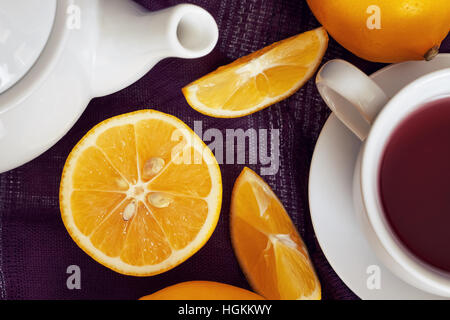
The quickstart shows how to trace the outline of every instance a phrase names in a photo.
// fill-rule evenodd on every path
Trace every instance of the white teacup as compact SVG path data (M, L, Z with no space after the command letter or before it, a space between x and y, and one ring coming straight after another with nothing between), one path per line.
M334 60L325 64L319 72L316 81L319 92L329 107L344 124L359 138L363 141L354 173L353 195L355 210L360 215L365 234L377 255L393 273L408 283L428 292L441 296L450 297L450 274L441 271L423 262L411 254L397 238L387 221L384 214L378 190L378 184L380 165L384 150L392 134L401 122L413 112L428 102L437 98L450 95L450 69L445 69L425 75L406 86L390 100L377 84L361 71L349 63L342 60Z

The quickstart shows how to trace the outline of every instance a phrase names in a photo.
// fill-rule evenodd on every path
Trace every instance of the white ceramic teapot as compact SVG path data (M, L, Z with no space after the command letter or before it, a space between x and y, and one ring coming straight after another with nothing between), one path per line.
M130 0L0 0L0 173L17 167L33 159L51 147L71 128L92 98L106 95L127 87L145 74L160 60L167 57L196 58L208 54L217 43L218 31L214 18L206 11L194 5L184 4L156 12L149 12Z

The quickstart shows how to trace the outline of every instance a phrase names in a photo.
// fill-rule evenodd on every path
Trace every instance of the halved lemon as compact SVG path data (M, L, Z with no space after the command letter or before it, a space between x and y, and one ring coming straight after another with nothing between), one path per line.
M231 237L234 249L239 262L247 278L255 291L268 299L278 300L308 299L312 300L321 299L321 287L309 257L307 249L281 202L267 184L255 172L245 167L234 184L231 203Z
M221 175L216 159L210 150L192 130L180 120L172 116L152 110L144 110L118 116L104 121L88 132L71 152L64 167L60 190L60 205L63 221L70 235L80 248L100 263L120 273L138 276L146 276L161 273L176 266L191 256L203 246L214 230L220 214L222 191Z
M292 95L307 81L311 78L318 67L325 53L328 43L328 37L324 28L320 28L285 39L239 59L228 65L220 67L215 71L191 83L182 89L184 95L188 103L195 109L203 114L215 117L229 118L240 117L256 112Z

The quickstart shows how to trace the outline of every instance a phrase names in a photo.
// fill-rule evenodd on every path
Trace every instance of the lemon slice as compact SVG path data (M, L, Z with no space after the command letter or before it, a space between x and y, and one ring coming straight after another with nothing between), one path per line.
M64 167L60 190L60 206L64 225L77 245L98 262L120 273L138 276L154 275L173 268L191 256L205 244L215 229L220 213L222 194L221 174L215 157L197 135L178 118L156 111L144 110L115 117L102 122L87 133L71 152Z
M324 27L314 30L283 40L239 59L228 65L220 67L215 71L191 83L182 89L184 95L188 103L195 109L203 114L215 117L229 118L240 117L256 112L292 95L307 81L311 78L322 60L328 44L328 37Z
M307 249L296 229L280 201L266 183L252 170L245 168L236 181L233 190L231 204L231 236L234 249L239 262L242 268L254 290L268 299L281 299L285 300L300 299L316 300L321 298L321 287L309 257Z

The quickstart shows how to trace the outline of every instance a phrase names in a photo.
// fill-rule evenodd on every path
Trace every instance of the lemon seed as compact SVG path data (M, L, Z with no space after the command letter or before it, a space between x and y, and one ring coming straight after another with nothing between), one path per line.
M165 163L164 159L157 157L153 157L146 161L143 168L143 178L148 179L154 176L159 173L162 169L164 167Z
M136 206L135 202L132 202L128 204L122 214L123 219L126 221L130 220L134 215L136 210Z
M157 192L149 194L148 199L149 203L153 206L157 208L165 208L169 206L173 201L173 199L169 196L162 193Z

